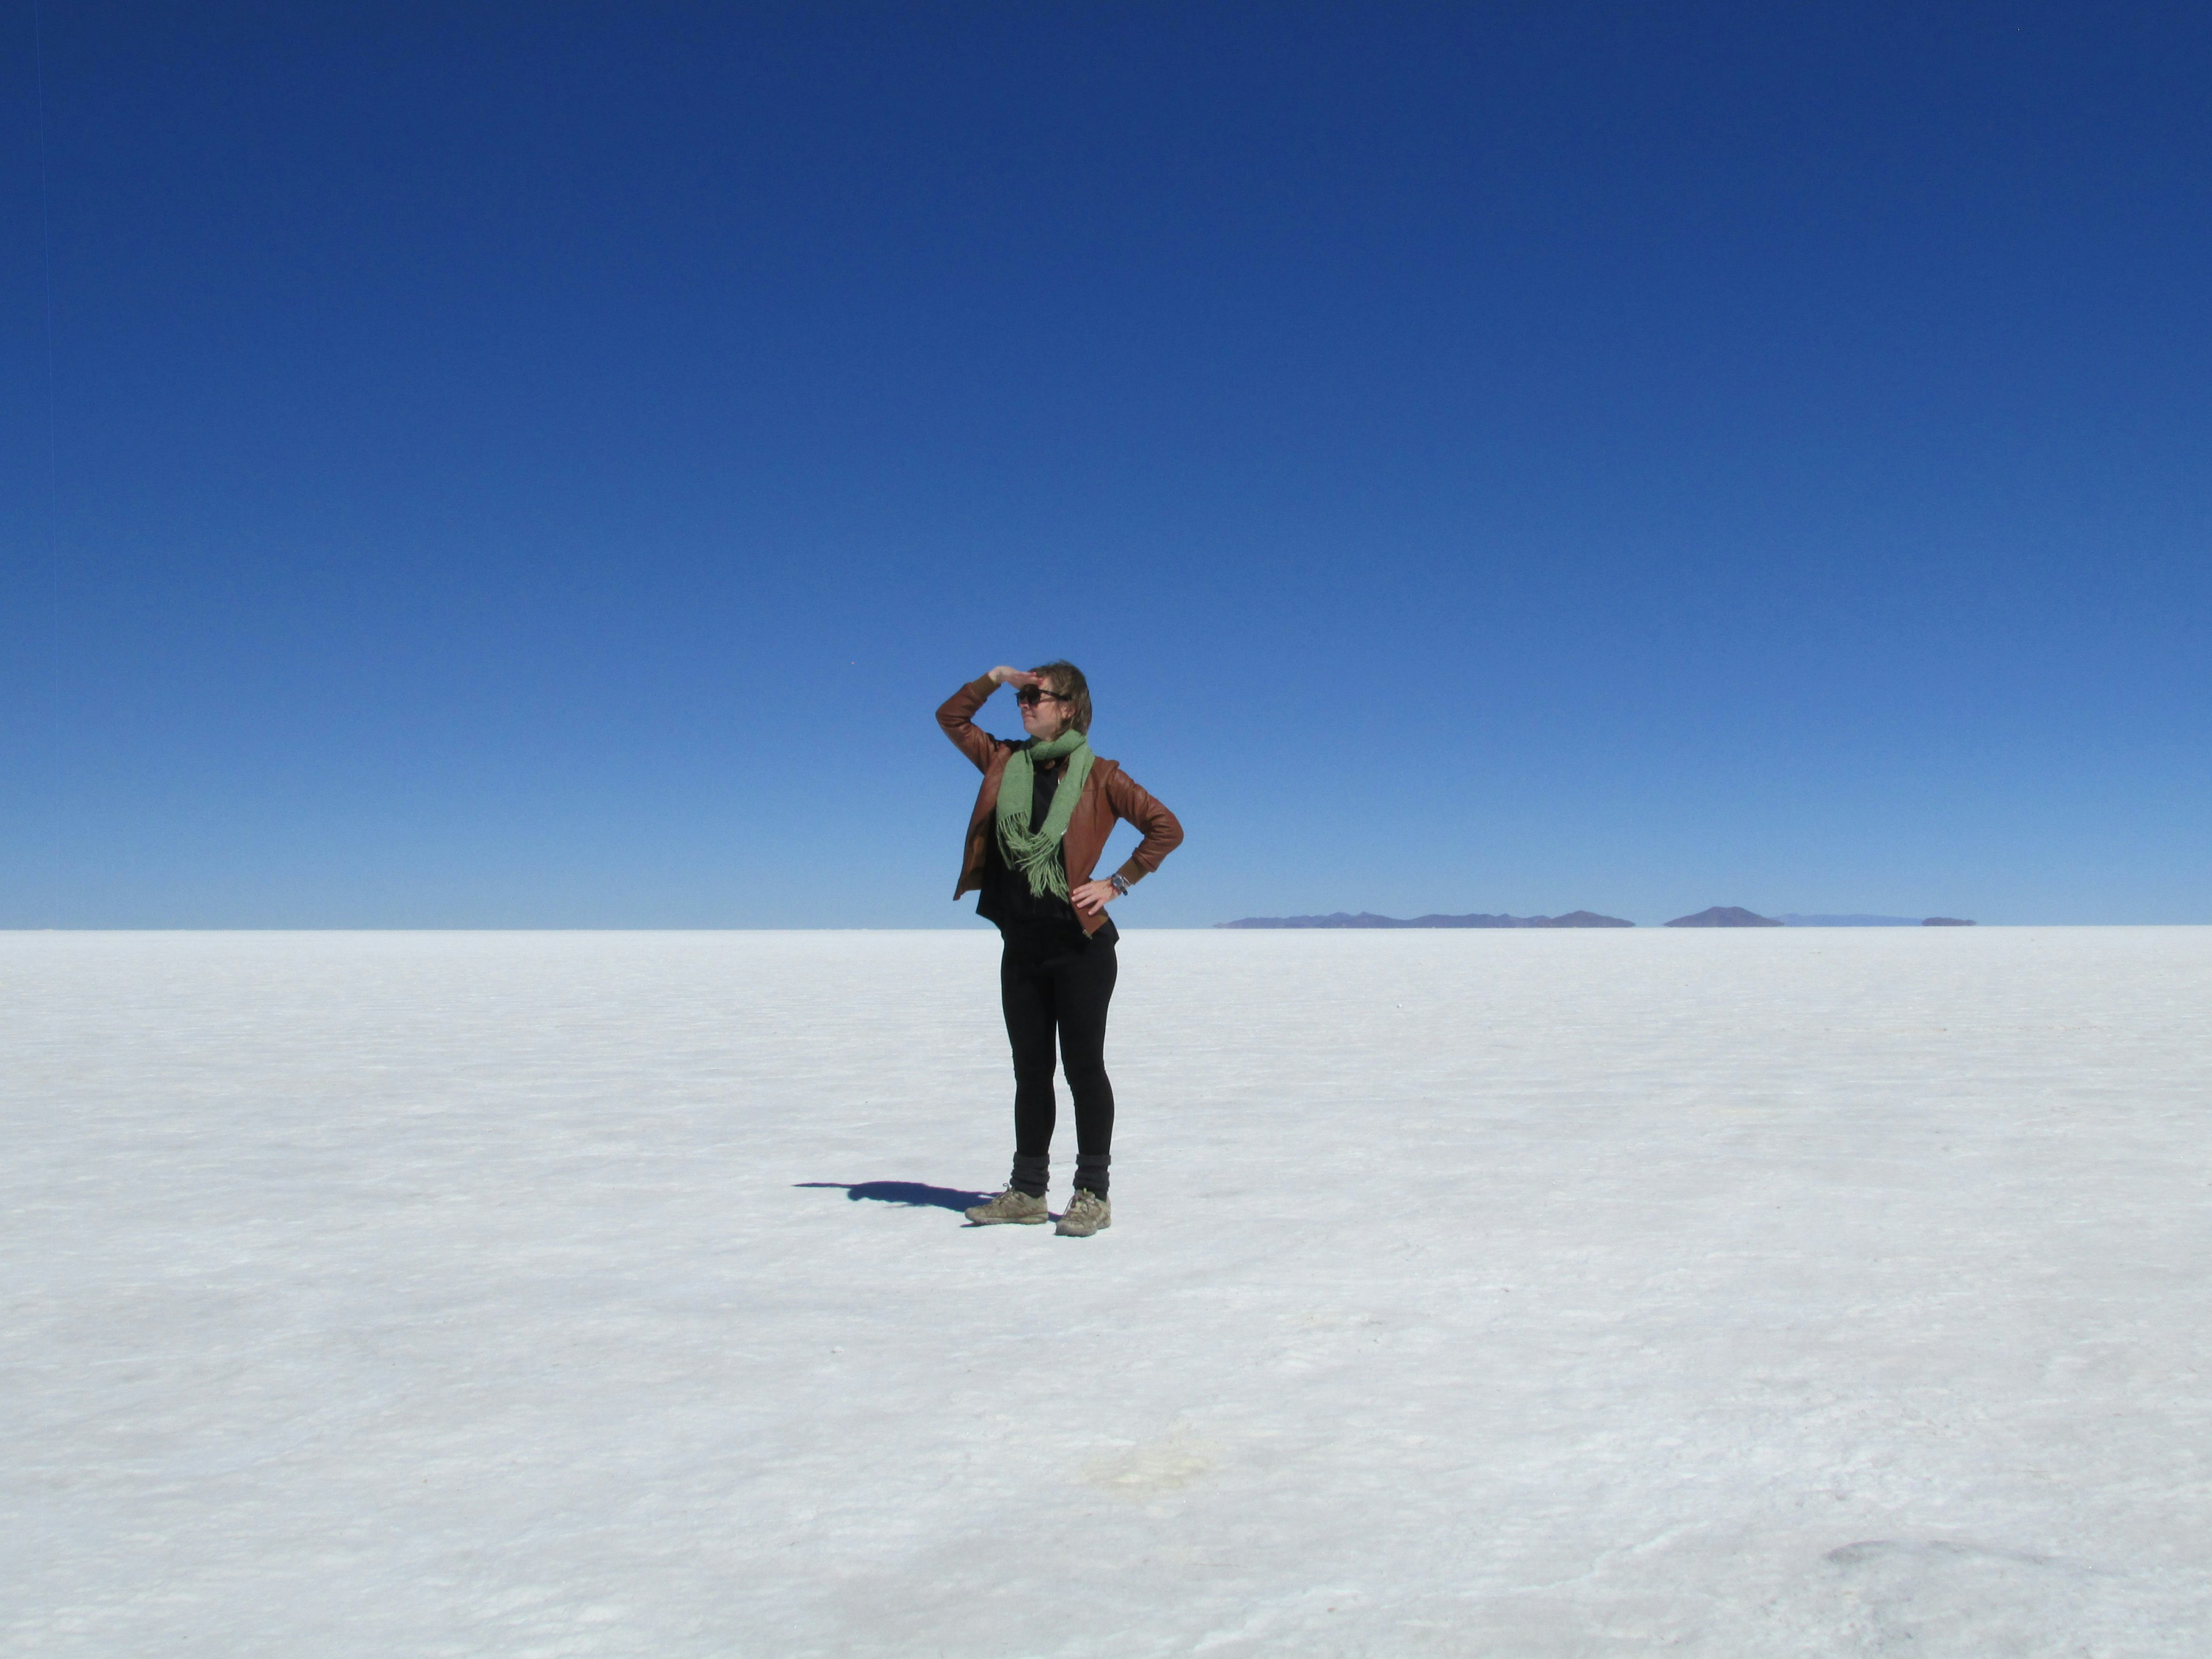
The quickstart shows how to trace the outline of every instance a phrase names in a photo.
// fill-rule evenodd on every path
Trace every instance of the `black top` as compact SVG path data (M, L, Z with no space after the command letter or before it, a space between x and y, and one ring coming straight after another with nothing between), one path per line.
M1027 878L1007 863L994 827L987 836L986 866L976 914L996 923L1007 941L1034 946L1084 943L1085 936L1071 901L1049 893L1033 895ZM1036 833L1043 823L1065 771L1064 763L1035 770L1030 830ZM1116 936L1110 918L1091 939L1112 942ZM1064 848L1057 855L1065 862Z

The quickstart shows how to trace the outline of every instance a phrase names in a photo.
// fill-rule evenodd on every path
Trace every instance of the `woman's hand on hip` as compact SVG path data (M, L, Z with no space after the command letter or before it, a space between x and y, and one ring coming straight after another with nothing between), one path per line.
M1118 891L1109 881L1093 880L1073 889L1070 896L1076 908L1086 915L1102 915L1107 904L1118 896Z

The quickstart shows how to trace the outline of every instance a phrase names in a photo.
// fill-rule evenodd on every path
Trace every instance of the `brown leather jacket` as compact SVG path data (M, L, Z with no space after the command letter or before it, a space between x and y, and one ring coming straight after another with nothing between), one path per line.
M1094 869L1117 818L1128 821L1143 833L1143 841L1118 872L1132 884L1155 869L1184 836L1174 814L1127 776L1115 762L1101 757L1094 761L1061 847L1071 889L1093 878ZM987 733L973 724L973 718L998 687L988 674L961 688L937 712L937 720L950 739L985 774L967 831L963 864L954 897L981 888L1000 780L1007 759L1018 745ZM1079 909L1076 916L1088 935L1104 925L1104 912L1087 916Z

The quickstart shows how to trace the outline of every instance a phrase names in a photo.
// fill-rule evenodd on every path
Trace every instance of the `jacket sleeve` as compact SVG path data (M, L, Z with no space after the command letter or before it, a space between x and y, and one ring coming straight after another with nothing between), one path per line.
M1137 827L1144 838L1118 872L1132 884L1158 867L1167 854L1182 842L1185 834L1177 818L1165 805L1149 794L1116 766L1105 781L1106 796L1116 816Z
M981 769L987 772L999 751L1013 746L982 731L973 723L973 718L997 689L997 683L988 674L962 687L937 710L937 721L950 740Z

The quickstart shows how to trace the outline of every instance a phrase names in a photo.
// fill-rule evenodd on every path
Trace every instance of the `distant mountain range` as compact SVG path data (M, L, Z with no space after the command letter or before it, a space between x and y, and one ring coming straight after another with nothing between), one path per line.
M1501 915L1429 915L1407 920L1364 913L1354 915L1340 912L1327 915L1249 918L1217 924L1218 927L1233 929L1311 929L1377 928L1381 929L1629 927L1636 925L1627 921L1580 910L1559 916L1518 917Z
M1378 929L1629 927L1637 925L1627 920L1579 910L1558 916L1520 916L1484 914L1454 915L1433 914L1407 920L1367 913L1249 918L1215 924L1224 929ZM1739 907L1716 907L1664 923L1668 927L1878 927L1906 926L1947 927L1974 926L1971 921L1945 917L1920 919L1868 915L1810 915L1790 913L1771 918Z
M1969 920L1948 917L1915 918L1865 915L1808 915L1784 913L1778 919L1785 925L1795 927L1970 927L1977 924Z

